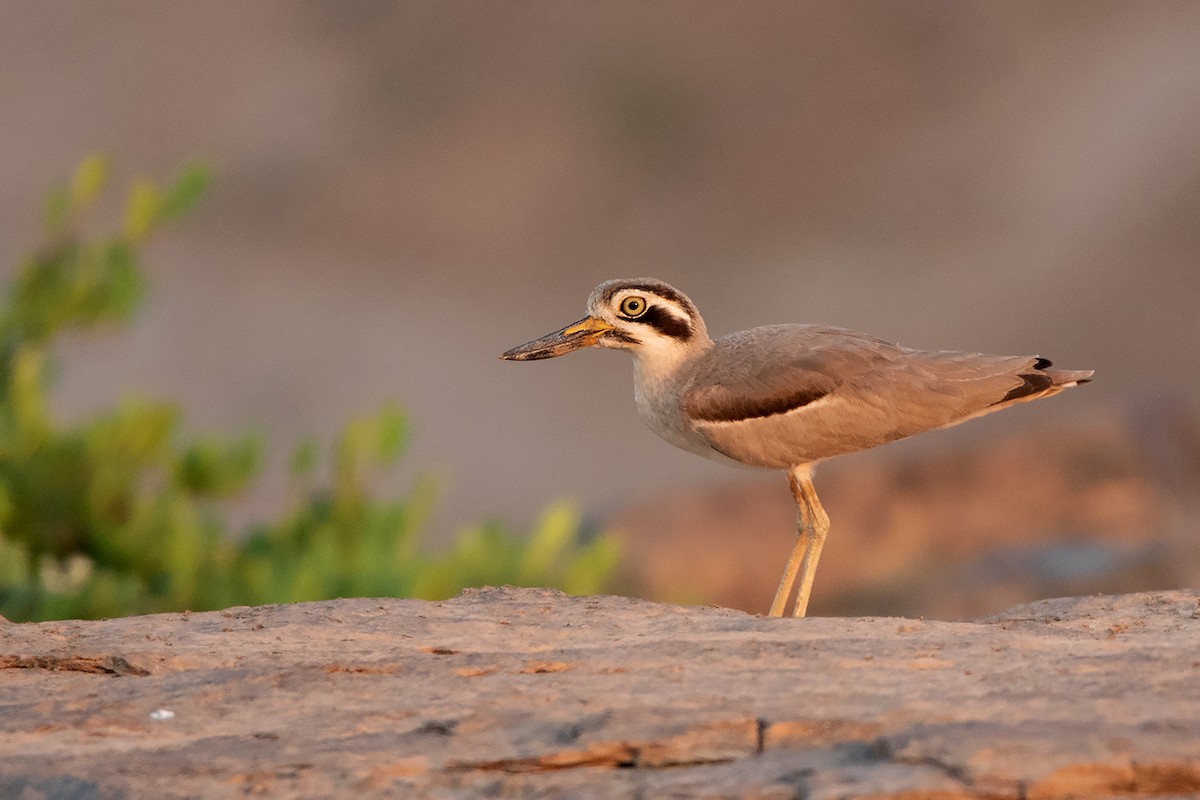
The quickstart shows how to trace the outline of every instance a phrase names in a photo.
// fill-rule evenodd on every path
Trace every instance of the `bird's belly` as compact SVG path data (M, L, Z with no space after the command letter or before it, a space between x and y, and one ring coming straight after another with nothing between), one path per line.
M760 466L785 469L804 464L810 464L835 456L870 448L908 436L935 426L923 424L912 429L896 425L884 406L876 406L846 401L833 396L827 396L812 403L785 413L727 422L709 421L696 423L697 431L715 448L740 461Z

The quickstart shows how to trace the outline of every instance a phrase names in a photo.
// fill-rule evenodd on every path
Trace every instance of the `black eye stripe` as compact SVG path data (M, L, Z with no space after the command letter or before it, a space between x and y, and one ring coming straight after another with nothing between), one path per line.
M629 320L641 324L648 324L664 335L685 341L691 338L693 331L689 322L678 317L657 305L650 305L647 310L636 318Z

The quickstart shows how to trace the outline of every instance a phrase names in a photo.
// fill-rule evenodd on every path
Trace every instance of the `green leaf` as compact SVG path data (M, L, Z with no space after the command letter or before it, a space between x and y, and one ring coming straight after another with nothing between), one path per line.
M124 236L134 242L141 242L161 219L161 212L164 200L160 189L150 181L141 178L134 185L127 208L124 227Z
M70 192L66 186L58 186L53 189L47 198L44 209L44 223L48 231L53 235L57 236L64 232L70 217L71 205Z
M86 210L95 200L106 184L110 169L110 161L107 157L97 154L93 154L84 159L77 169L71 184L71 205L76 210Z
M576 553L561 579L560 586L566 593L574 595L586 595L598 593L608 584L619 563L621 555L621 546L619 540L614 536L607 534L597 538L587 547Z
M176 479L183 488L198 495L215 496L227 496L242 490L256 473L259 467L261 447L254 438L246 438L232 442L223 442L210 437L192 444L184 453L175 466Z
M408 428L406 416L397 405L389 405L381 410L377 418L377 447L376 451L379 459L382 463L390 463L395 461L401 453L407 441Z
M317 444L312 439L306 439L295 448L291 460L291 472L293 477L298 479L310 477L315 470L319 454Z
M24 346L9 356L8 373L5 377L9 394L4 399L7 413L22 430L40 435L50 423L45 390L46 352L40 347Z
M172 186L163 195L157 218L163 221L176 220L192 209L202 196L211 181L212 170L206 163L194 162L185 166L181 173Z
M146 290L146 280L143 272L137 262L137 256L131 249L128 242L113 239L103 250L101 256L106 271L106 280L103 287L103 296L104 300L99 309L98 317L126 320L132 316Z
M563 554L572 544L579 527L579 517L572 504L564 503L555 504L546 510L526 545L520 571L522 581L532 581L538 578L552 573Z

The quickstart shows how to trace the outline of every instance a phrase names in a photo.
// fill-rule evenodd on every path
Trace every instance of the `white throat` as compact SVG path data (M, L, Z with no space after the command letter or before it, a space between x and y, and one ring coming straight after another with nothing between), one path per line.
M705 341L684 343L656 339L632 350L634 361L634 390L636 406L640 416L657 435L678 447L708 456L710 448L697 438L689 422L682 413L679 394L690 382L685 373L713 344L705 336Z

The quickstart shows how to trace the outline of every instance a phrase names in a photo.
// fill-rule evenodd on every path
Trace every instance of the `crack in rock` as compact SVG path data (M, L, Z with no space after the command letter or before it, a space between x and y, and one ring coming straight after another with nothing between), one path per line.
M99 656L9 655L0 657L0 669L37 669L51 671L66 671L119 676L136 676L141 677L150 675L149 671L134 665L122 657L113 655Z
M574 749L554 750L539 755L476 761L459 761L447 765L447 770L458 772L470 771L539 772L589 767L658 769L726 763L758 755L758 720L748 719L727 721L698 726L675 735L647 741L612 740L595 742ZM576 738L587 731L603 727L608 715L594 715L577 722L578 731L568 730ZM556 741L563 741L562 731Z

